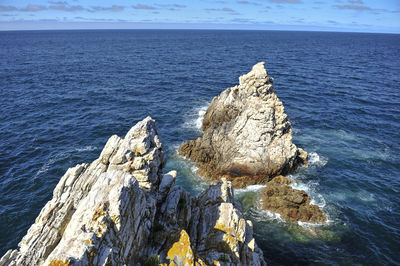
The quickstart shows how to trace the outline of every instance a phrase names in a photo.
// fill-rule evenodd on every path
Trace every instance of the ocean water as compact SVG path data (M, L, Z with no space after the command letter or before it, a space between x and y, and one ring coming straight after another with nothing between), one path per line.
M328 225L293 224L283 222L278 215L257 209L257 196L262 186L253 186L234 192L242 204L246 217L254 222L256 240L270 265L297 264L349 265L354 264L393 265L400 262L400 35L339 33L258 31L216 31L101 30L97 31L56 31L0 32L0 256L11 248L15 248L44 205L52 196L52 191L65 171L78 163L89 162L97 158L108 138L115 133L123 137L131 126L148 115L152 116L157 122L168 158L167 170L178 169L178 183L194 194L206 187L207 183L195 173L194 165L176 155L176 148L183 142L201 135L199 127L208 103L223 90L236 84L240 75L248 72L256 62L265 61L268 74L275 78L275 88L292 123L294 143L310 152L310 166L290 175L294 187L306 190L329 217Z

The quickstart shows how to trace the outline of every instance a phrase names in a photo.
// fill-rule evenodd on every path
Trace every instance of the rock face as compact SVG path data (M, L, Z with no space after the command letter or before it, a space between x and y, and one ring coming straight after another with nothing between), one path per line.
M267 184L261 196L262 203L261 208L280 213L281 217L287 220L309 222L325 222L326 218L324 214L317 206L310 204L310 197L303 191L294 189L289 186L290 180L282 176L293 171L301 164L307 165L307 153L292 143L292 129L282 103L274 92L273 83L273 78L269 77L264 67L264 61L253 66L251 72L239 78L239 85L227 89L212 100L204 116L202 127L203 137L182 144L179 148L179 153L194 162L200 175L213 180L228 178L236 188L254 184Z
M293 189L288 185L292 182L285 177L279 176L274 178L269 182L267 184L266 188L262 191L261 200L261 208L280 214L283 219L287 220L314 223L321 223L326 222L326 217L324 213L318 206L311 204L311 200L305 191Z
M203 134L201 138L187 142L180 146L179 153L194 162L198 168L199 174L210 179L217 179L224 177L231 181L235 187L243 187L247 185L265 183L277 175L284 175L296 169L300 164L307 164L307 153L292 143L292 132L291 125L284 111L283 105L274 92L273 83L273 78L269 77L264 67L264 61L255 65L249 73L239 78L240 84L224 91L218 96L213 99L205 114L202 126Z
M44 207L34 223L19 244L19 250L10 250L0 259L0 265L134 265L161 263L169 263L169 265L212 265L213 263L225 265L265 265L262 253L254 241L251 222L244 219L240 210L240 205L233 199L233 189L231 183L225 180L220 181L196 197L192 197L180 187L175 185L176 172L172 171L163 175L162 170L165 163L165 158L154 121L148 117L133 127L123 139L113 135L108 141L99 158L89 164L81 164L68 170L59 182L53 193L53 197Z

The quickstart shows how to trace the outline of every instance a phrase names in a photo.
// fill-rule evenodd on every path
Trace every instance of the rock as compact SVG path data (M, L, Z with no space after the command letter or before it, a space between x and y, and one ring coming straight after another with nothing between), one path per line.
M277 175L284 175L293 171L301 164L307 164L307 153L292 143L292 132L291 125L284 111L283 105L276 95L273 86L273 78L269 77L264 67L264 62L254 65L251 72L239 78L240 84L226 90L212 100L204 116L202 127L203 137L182 144L179 149L180 154L193 161L198 169L199 174L213 180L225 177L237 188L253 184L264 184Z
M234 200L233 188L231 182L223 179L216 184L211 186L205 191L196 197L194 201L194 208L192 208L192 216L197 218L192 220L192 224L190 231L192 242L196 243L196 255L202 259L207 265L211 265L215 262L219 262L223 265L266 265L262 258L262 253L255 243L253 236L253 230L251 221L246 221L241 212L240 204Z
M271 180L267 185L265 189L263 189L261 197L261 208L280 214L282 219L293 221L297 221L313 223L321 223L326 222L326 217L323 211L318 206L311 204L311 200L305 191L293 189L288 185L292 182L283 176L279 176Z
M212 100L204 116L202 127L203 133L202 137L185 143L180 146L178 152L195 163L200 175L212 180L226 178L231 181L235 188L240 188L254 184L266 184L267 186L262 194L262 208L279 213L283 219L295 221L316 222L326 222L326 216L317 206L310 204L310 199L305 192L293 189L289 186L290 180L282 176L292 172L302 164L307 165L307 152L292 143L292 132L291 125L284 111L283 103L276 96L273 85L273 78L269 77L264 67L264 61L255 65L249 73L239 78L239 85L227 89Z
M233 199L233 189L230 182L223 180L208 189L196 197L192 197L180 187L174 184L177 173L173 171L163 175L162 171L165 164L165 158L154 121L149 116L132 128L123 139L115 135L109 139L98 159L89 164L81 164L69 169L60 180L53 192L53 197L44 207L34 223L19 244L19 250L10 250L0 259L0 266L7 265L138 265L150 263L168 263L172 265L188 265L194 262L200 265L218 263L226 265L265 265L262 253L254 241L251 222L243 220L239 204Z
M191 244L189 236L185 230L181 230L180 235L180 239L176 242L174 243L170 249L167 254L167 258L175 264L178 265L194 265L194 260L195 260L193 252L191 248Z

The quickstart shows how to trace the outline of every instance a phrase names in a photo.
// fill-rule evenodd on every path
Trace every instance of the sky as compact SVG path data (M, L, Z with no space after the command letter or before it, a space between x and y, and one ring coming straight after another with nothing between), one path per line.
M68 0L64 1L52 0L0 0L0 30L31 30L54 29L238 29L261 30L287 30L365 32L400 33L400 0L251 0L200 0L196 1L182 0L107 0Z

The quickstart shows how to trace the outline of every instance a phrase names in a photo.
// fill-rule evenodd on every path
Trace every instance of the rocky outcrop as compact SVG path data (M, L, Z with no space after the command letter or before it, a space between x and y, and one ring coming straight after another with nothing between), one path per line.
M212 100L204 116L202 127L203 133L202 137L185 143L180 146L178 152L195 163L200 175L212 180L223 178L230 180L235 187L239 188L254 184L267 184L261 196L262 203L261 208L278 213L286 220L309 222L325 222L326 218L323 212L315 205L310 204L310 198L305 192L291 188L288 184L289 180L282 176L293 171L302 164L307 165L307 153L292 142L292 129L282 103L275 93L273 85L273 78L269 77L264 67L264 61L253 66L251 72L239 78L239 85L227 89Z
M286 220L313 223L321 223L326 222L326 217L323 211L318 206L311 204L311 199L305 191L292 188L288 185L292 182L284 176L277 176L271 180L263 190L261 194L261 208L280 214L280 217Z
M214 264L229 265L265 265L261 251L254 242L251 222L244 219L240 210L240 205L233 199L233 189L231 183L225 180L220 181L196 197L192 197L181 188L175 184L176 172L172 171L163 175L162 170L165 163L165 158L154 121L149 117L133 127L123 139L113 135L108 141L99 158L89 164L81 164L68 170L59 182L53 193L53 197L44 207L34 223L20 242L18 250L10 250L0 259L0 265L135 265L166 263L172 265L210 265Z
M275 175L284 175L294 170L301 164L307 164L307 153L292 143L292 132L291 125L284 111L283 105L274 92L273 78L269 77L264 67L264 61L255 65L249 73L239 78L239 85L227 89L213 99L206 112L202 123L203 137L182 144L179 149L180 154L195 162L199 174L210 179L217 179L224 177L231 181L235 187L242 187L253 184L267 183Z

